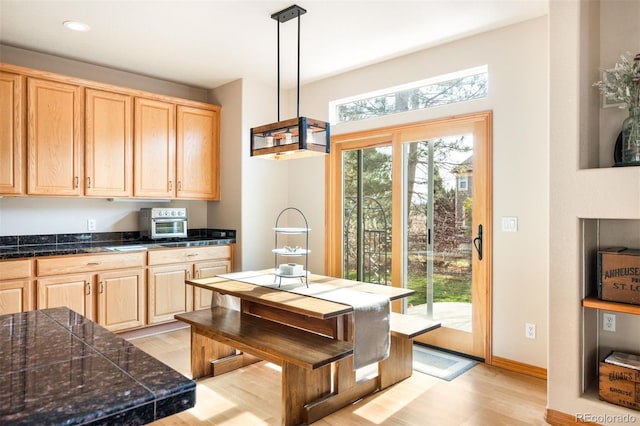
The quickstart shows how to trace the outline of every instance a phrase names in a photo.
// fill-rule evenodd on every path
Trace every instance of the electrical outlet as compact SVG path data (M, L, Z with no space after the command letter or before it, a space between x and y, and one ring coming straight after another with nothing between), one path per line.
M96 229L96 220L94 219L87 219L87 230L90 231L95 231Z
M603 313L603 330L613 332L617 331L616 330L616 318L615 314L611 313Z
M536 337L536 325L531 323L526 323L525 326L525 337L531 339L535 339Z

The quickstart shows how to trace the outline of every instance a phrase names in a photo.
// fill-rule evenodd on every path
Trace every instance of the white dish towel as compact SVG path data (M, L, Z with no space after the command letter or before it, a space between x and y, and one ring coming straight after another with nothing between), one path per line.
M383 360L389 356L390 342L390 300L386 296L349 289L340 289L327 285L310 283L308 288L301 287L289 291L304 294L343 304L350 305L354 308L354 369L358 369Z

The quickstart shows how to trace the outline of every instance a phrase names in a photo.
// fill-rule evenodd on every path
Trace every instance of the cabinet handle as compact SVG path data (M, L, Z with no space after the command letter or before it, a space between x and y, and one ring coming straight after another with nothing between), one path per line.
M75 178L75 185L74 189L77 189L79 186L79 178L77 175Z
M90 189L91 187L91 178L89 177L87 177L87 188Z
M89 262L88 261L87 266L96 266L100 265L100 262Z
M173 184L171 179L169 182L169 191L172 191L173 189Z
M186 271L187 278L188 280L191 279L191 273L190 271Z
M201 274L200 275L200 270L199 270L197 271L196 272L196 278L199 279Z
M199 256L199 253L191 253L187 254L187 257L192 257Z
M103 281L100 281L99 293L102 294L104 291L104 285Z
M180 181L178 181L178 191L182 191L182 182Z
M85 283L87 284L87 293L85 294L90 295L91 295L91 283L89 282Z

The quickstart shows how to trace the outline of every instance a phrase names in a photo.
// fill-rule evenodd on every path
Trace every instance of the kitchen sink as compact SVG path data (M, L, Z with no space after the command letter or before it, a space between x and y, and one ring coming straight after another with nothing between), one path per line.
M124 252L131 251L143 250L147 250L147 247L143 245L128 245L126 246L118 246L106 247L107 250L118 251Z

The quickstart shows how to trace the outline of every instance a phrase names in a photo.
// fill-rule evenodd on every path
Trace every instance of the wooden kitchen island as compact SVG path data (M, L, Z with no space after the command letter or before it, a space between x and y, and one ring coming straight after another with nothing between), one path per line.
M194 379L222 374L256 361L266 360L282 366L282 423L286 425L309 424L367 395L392 385L412 375L413 337L439 327L439 323L393 313L383 316L389 335L388 357L377 360L377 373L357 380L354 365L354 336L357 336L356 327L368 328L373 325L354 321L357 314L353 305L325 298L324 293L347 290L351 296L366 298L373 295L389 302L412 294L413 290L309 274L308 287L292 279L278 289L270 270L223 275L204 279L187 280L188 284L214 291L214 301L224 300L217 295L232 296L236 306L224 306L226 302L214 303L212 309L176 315L176 319L191 324L191 354L192 374ZM295 288L300 288L303 294L297 293Z

